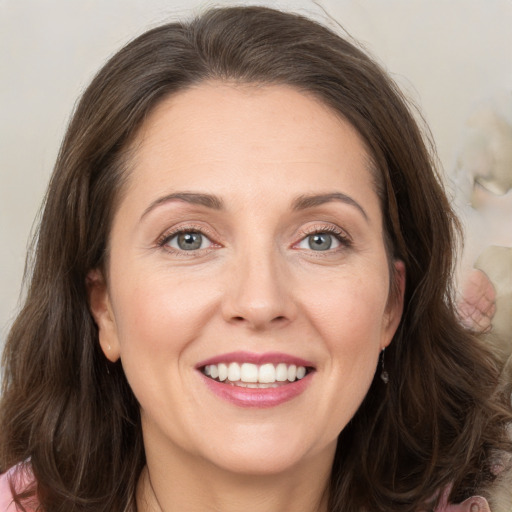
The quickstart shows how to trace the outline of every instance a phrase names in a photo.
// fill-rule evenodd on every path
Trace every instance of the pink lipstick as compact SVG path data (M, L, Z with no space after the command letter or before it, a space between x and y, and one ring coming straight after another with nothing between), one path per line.
M279 405L292 399L304 392L312 380L315 369L312 363L302 358L283 353L271 352L263 353L233 352L216 356L203 361L195 366L200 373L206 386L219 397L238 406L245 407L270 407Z

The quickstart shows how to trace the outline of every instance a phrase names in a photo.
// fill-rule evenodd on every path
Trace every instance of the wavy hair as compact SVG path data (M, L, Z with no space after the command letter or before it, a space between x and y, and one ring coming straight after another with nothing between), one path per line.
M129 167L132 144L144 119L165 97L207 80L288 85L317 98L355 126L369 149L382 206L389 257L405 261L407 277L404 315L384 361L391 380L387 386L376 376L362 405L347 427L340 434L330 482L329 507L330 512L396 511L415 512L433 507L441 489L452 486L450 499L457 502L476 492L489 494L496 454L511 450L506 430L512 419L508 391L499 387L499 364L480 340L460 326L453 304L451 282L458 224L437 175L430 151L402 94L378 64L355 45L324 26L298 15L260 7L215 8L187 23L170 23L146 32L119 51L101 69L83 95L70 122L51 179L32 256L25 304L13 325L5 347L3 395L0 408L0 470L29 459L38 490L23 490L16 499L21 506L24 496L36 493L45 512L119 512L135 510L135 487L145 462L138 405L119 363L108 363L100 349L97 330L88 307L86 276L91 269L105 267L111 221L122 194Z

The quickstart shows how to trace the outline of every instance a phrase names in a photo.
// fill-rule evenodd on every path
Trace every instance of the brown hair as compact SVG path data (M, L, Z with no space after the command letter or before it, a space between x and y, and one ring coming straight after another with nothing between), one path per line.
M8 337L4 355L4 381L0 415L0 469L29 460L37 481L39 498L45 511L132 511L136 484L145 461L138 405L128 385L120 363L110 364L100 351L96 327L87 306L86 273L105 264L111 220L122 191L132 141L146 116L164 97L205 80L233 80L246 83L285 84L314 95L349 121L366 141L379 177L386 233L391 254L407 264L407 285L404 316L384 361L391 380L387 386L376 377L360 409L340 435L330 484L330 510L355 512L387 510L415 512L431 506L440 490L453 483L451 499L458 502L476 491L483 493L494 477L490 467L497 451L510 449L505 430L512 418L504 393L497 393L499 370L494 358L473 335L462 328L453 309L450 285L457 225L419 130L397 87L364 52L323 26L300 16L259 7L212 9L188 24L172 23L148 31L119 51L101 70L85 92L70 123L51 180L35 248L31 280L26 301Z

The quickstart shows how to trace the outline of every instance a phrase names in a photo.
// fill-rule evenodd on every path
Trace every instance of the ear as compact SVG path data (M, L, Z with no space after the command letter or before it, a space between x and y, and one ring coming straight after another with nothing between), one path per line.
M98 328L99 339L100 345L106 358L115 363L120 358L120 350L114 314L112 309L106 281L101 271L95 268L89 272L86 278L86 285L88 296L90 310L93 317Z
M403 314L404 300L406 281L406 270L404 262L400 260L393 261L390 290L385 314L383 320L383 334L381 344L381 349L386 348L390 343L398 327Z

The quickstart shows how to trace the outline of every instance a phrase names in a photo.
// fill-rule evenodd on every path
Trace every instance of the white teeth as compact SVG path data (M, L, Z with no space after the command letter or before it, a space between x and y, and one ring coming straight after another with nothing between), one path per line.
M277 365L275 374L276 376L276 381L281 382L288 380L288 369L286 364L282 363L281 363Z
M276 370L273 364L264 364L259 368L258 381L261 383L271 383L275 382Z
M275 383L269 383L265 384L259 383L247 383L240 381L235 384L238 387L250 388L254 389L275 388L279 386Z
M307 373L306 367L280 363L276 365L269 363L264 364L260 366L250 363L238 364L237 362L206 365L203 369L203 373L213 379L217 379L222 382L227 380L238 385L251 388L276 387L276 382L283 383L287 381L292 382L299 380L305 377Z
M258 369L257 365L249 363L243 363L241 366L241 373L240 380L247 383L258 383Z
M228 368L228 373L227 377L229 381L234 382L239 381L240 379L240 367L238 363L231 363Z
M228 375L228 368L226 364L221 363L221 364L218 365L218 377L220 381L224 381L227 379Z

